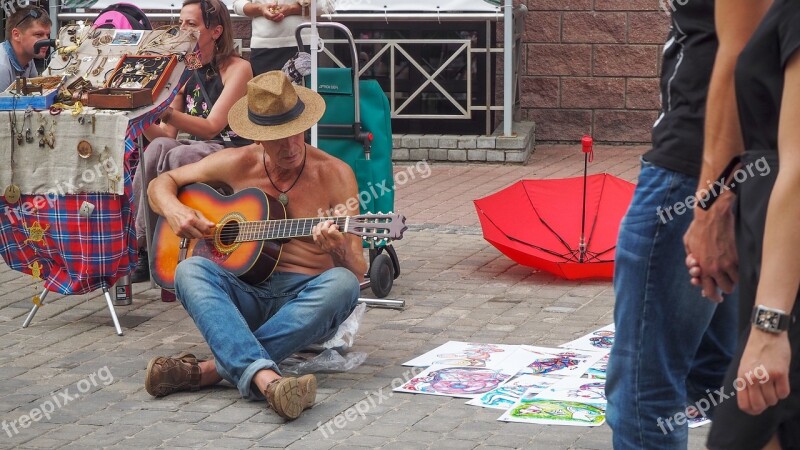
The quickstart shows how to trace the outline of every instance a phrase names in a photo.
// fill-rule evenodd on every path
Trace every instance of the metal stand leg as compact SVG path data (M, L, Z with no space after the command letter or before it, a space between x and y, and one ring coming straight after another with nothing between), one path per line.
M23 328L27 328L31 322L33 318L38 311L40 307L44 305L46 295L49 291L47 289L43 289L42 293L37 297L39 298L38 303L34 300L34 305L29 313L22 326Z
M144 152L145 152L144 143L142 135L140 134L137 139L137 144L139 148L139 163L137 170L141 171L143 185L141 199L136 199L144 203L147 212L145 216L145 234L147 251L150 258L154 257L153 256L151 239L154 232L155 224L151 223L149 200L148 201L147 186L145 182L147 179L147 175ZM151 274L149 283L151 289L156 287L156 286Z
M116 314L110 293L107 287L103 285L102 289L105 298L118 336L124 336Z
M364 303L368 306L374 307L378 307L403 310L405 305L404 300L373 299L367 298L359 298L357 303Z

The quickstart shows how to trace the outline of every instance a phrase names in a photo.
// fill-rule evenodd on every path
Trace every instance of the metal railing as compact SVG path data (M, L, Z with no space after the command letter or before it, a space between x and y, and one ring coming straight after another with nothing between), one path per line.
M392 21L485 22L486 46L477 46L469 39L420 40L416 39L355 39L357 45L377 45L381 46L360 69L360 75L364 74L378 62L383 55L388 53L390 62L387 73L389 77L389 95L392 119L472 119L472 111L485 111L485 134L490 135L494 126L490 112L504 110L502 96L498 103L493 96L492 85L495 75L492 71L492 59L495 55L504 53L504 47L493 47L489 44L493 22L503 22L503 12L489 13L406 14L402 13L339 13L322 15L321 21L361 22ZM511 90L512 107L515 112L519 109L519 81L524 19L527 8L521 6L513 10L512 62L513 62ZM426 68L429 62L415 58L409 48L416 45L438 45L456 45L452 55L435 68ZM435 88L435 95L439 96L455 109L458 113L422 114L407 112L413 102L429 95L429 87ZM466 60L465 71L466 93L452 93L436 80L440 74L462 58ZM472 98L474 74L471 68L474 57L485 57L485 80L483 104L475 104ZM397 91L399 69L416 70L423 76L421 85L410 88L407 96L399 95L407 93ZM60 21L92 18L95 14L84 12L62 13L57 16ZM156 21L168 21L176 17L177 13L152 13L147 16ZM323 52L340 67L347 67L331 52L323 47ZM344 39L325 39L329 44L346 43ZM405 67L397 67L400 59L407 61L409 65ZM233 21L251 19L232 14ZM250 50L242 47L243 53ZM458 99L463 95L463 102Z

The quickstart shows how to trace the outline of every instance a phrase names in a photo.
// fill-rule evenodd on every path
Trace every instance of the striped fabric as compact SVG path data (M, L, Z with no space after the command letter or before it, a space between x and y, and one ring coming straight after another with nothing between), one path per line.
M80 194L60 196L49 199L43 196L24 195L13 205L7 203L0 187L0 253L5 261L12 269L32 275L38 270L47 290L67 295L87 293L105 286L110 288L117 279L131 271L135 265L137 253L132 202L132 182L135 165L139 158L138 151L134 143L145 127L153 123L170 103L175 95L174 91L166 101L148 113L131 120L125 138L125 158L124 195L100 194ZM87 218L78 213L84 202L94 204L94 210Z

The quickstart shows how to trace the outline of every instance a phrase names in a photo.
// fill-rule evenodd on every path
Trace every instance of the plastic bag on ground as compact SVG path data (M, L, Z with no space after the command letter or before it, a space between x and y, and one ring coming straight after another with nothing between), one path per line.
M362 364L367 359L367 354L363 352L350 352L343 355L333 349L327 349L319 354L295 354L280 363L280 368L282 373L286 375L292 375L296 376L310 373L331 372L341 372L348 371Z
M347 352L353 345L361 321L366 310L366 304L360 302L347 319L341 323L333 337L322 343L312 345L307 349L291 356L280 363L279 367L283 373L291 375L301 375L309 373L330 372L342 372L351 370L360 365L366 360L368 354L361 352Z
M309 346L310 351L320 352L326 349L335 349L340 351L347 351L352 347L361 321L366 310L366 303L359 303L350 315L339 327L333 337L322 343Z

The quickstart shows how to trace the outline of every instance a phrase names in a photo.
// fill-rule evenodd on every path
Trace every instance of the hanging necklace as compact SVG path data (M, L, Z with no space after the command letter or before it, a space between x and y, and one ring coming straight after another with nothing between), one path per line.
M269 180L274 188L280 193L278 197L279 202L285 206L288 204L289 199L287 194L295 185L299 180L303 172L306 162L307 150L304 143L304 155L302 164L301 169L297 177L288 189L284 190L280 190L275 184L271 178L267 169L266 160L266 149L264 149L263 156L263 161L265 172Z

